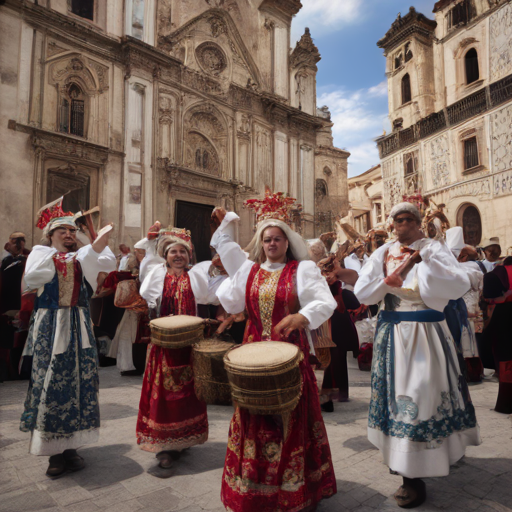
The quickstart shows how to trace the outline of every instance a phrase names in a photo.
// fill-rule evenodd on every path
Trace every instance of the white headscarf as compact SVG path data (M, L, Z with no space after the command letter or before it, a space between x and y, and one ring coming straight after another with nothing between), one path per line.
M249 259L256 262L263 262L265 257L263 253L263 249L262 238L264 230L270 227L278 227L283 231L289 242L289 248L294 259L298 261L309 260L308 248L303 238L289 227L285 222L279 220L267 219L258 224L256 232L253 238L245 250L249 253Z

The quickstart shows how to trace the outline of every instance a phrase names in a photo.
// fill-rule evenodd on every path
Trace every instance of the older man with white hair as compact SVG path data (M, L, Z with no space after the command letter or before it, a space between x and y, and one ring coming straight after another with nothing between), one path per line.
M420 229L421 219L418 209L410 203L401 203L393 208L390 214L397 240L387 243L374 252L362 270L355 287L355 294L363 304L374 304L383 301L376 333L372 366L372 393L370 406L368 436L370 441L380 449L390 470L402 476L403 484L394 495L399 506L409 508L420 505L426 499L426 488L422 478L449 475L449 466L464 456L466 446L480 444L479 430L465 380L461 373L454 344L443 313L448 301L463 296L470 288L469 279L444 242L425 238Z

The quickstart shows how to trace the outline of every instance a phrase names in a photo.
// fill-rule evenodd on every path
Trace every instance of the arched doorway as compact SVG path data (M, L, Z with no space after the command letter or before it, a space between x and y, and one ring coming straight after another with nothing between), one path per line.
M465 243L476 247L481 241L482 237L482 223L480 214L476 206L470 204L466 204L461 207L458 216L458 224L462 226L463 228L464 239Z

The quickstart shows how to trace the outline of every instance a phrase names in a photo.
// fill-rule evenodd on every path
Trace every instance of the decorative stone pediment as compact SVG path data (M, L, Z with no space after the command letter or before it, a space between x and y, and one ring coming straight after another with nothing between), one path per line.
M90 95L101 93L108 89L109 80L108 67L90 59L78 53L73 52L58 58L49 64L49 84L56 85L65 86L73 81L78 81L84 88L84 92Z
M162 13L159 19L158 47L180 60L188 67L223 80L237 82L244 86L248 83L257 84L261 83L259 71L250 53L245 46L236 26L231 17L226 11L218 8L211 9L191 20L174 32L169 32L170 18L165 18L165 2L159 7Z

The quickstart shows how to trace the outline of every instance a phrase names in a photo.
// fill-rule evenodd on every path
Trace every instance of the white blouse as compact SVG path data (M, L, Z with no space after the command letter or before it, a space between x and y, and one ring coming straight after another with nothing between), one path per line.
M388 286L384 281L384 258L389 251L399 251L401 245L399 241L387 243L375 251L361 270L354 292L361 304L371 305L379 303L388 293L400 296L407 296L407 290L417 289L424 304L429 308L442 312L451 299L455 300L463 296L470 288L470 281L466 271L462 268L445 243L426 238L413 242L408 248L415 250L419 250L422 261L414 266L407 276L401 289Z
M25 270L24 279L27 289L34 290L38 289L51 281L55 274L55 266L53 262L53 256L58 252L56 248L40 245L35 245L27 259ZM91 244L81 247L77 252L68 253L67 257L72 258L76 253L76 259L80 262L83 274L93 290L97 289L97 277L100 272L110 272L116 270L116 258L108 246L100 253L95 252Z
M159 306L163 293L164 284L167 268L164 262L153 267L147 275L142 283L140 290L140 294L146 301L151 309ZM208 304L209 297L208 288L208 275L203 268L207 265L209 269L211 261L198 263L187 272L189 276L193 293L195 298L196 304Z

